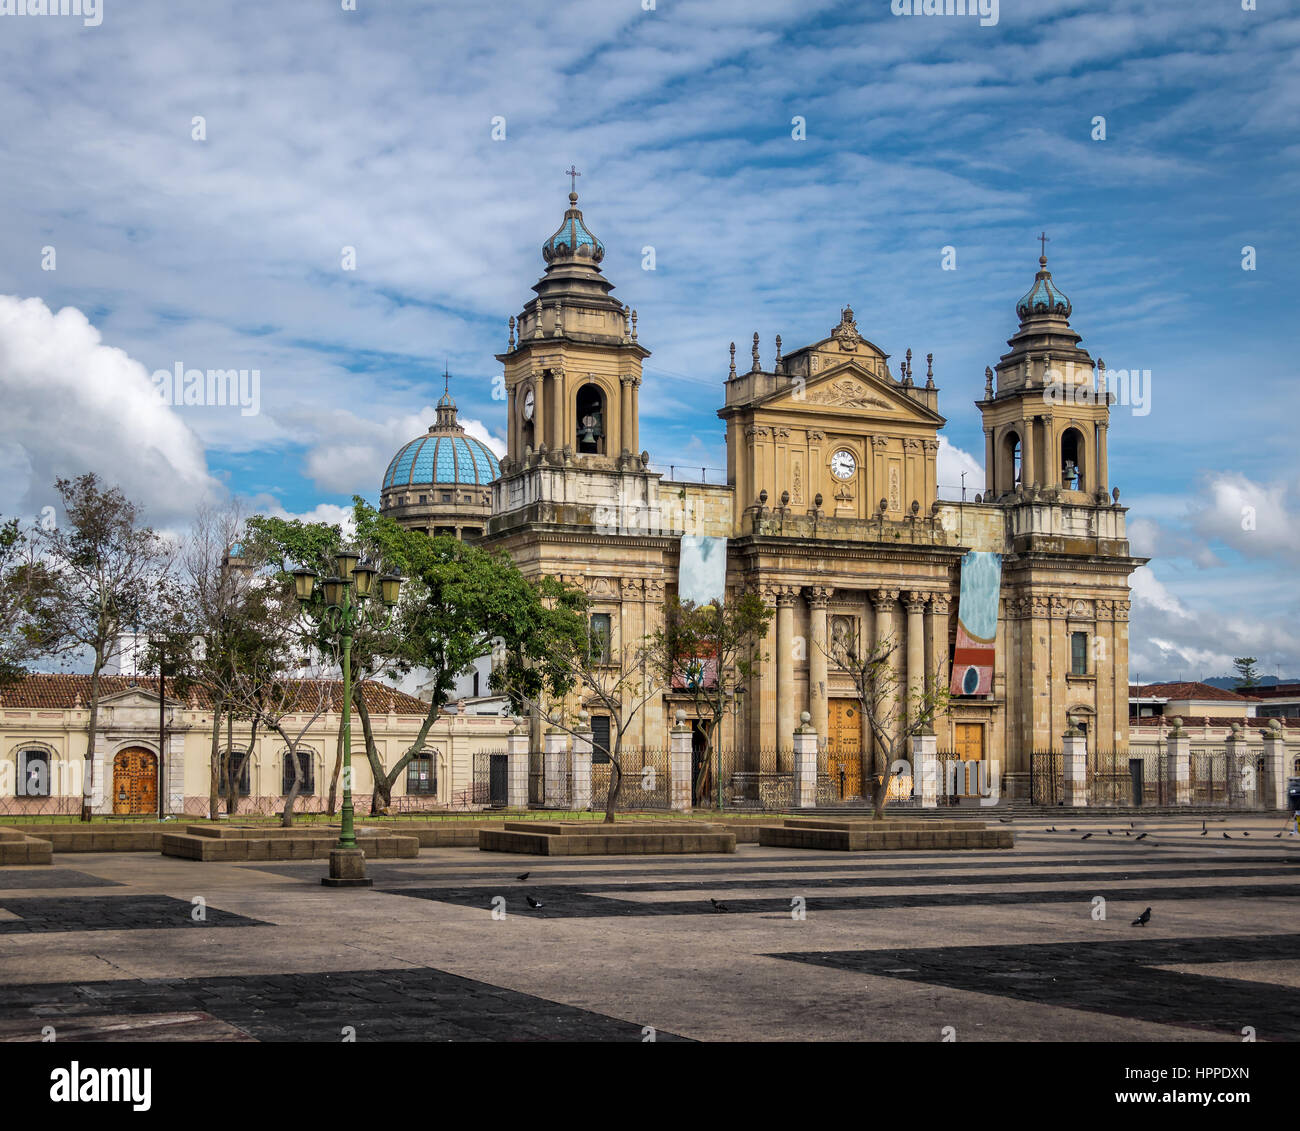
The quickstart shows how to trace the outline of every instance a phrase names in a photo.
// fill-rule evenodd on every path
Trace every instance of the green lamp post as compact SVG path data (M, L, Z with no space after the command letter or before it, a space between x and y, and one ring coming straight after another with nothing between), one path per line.
M377 569L361 562L360 555L344 549L335 555L336 575L321 580L312 569L304 567L294 571L295 593L302 611L328 635L339 638L343 680L342 727L344 787L340 838L330 855L330 876L321 879L326 886L370 886L373 882L365 876L364 853L358 846L355 833L351 764L351 643L358 628L367 625L379 628L388 627L399 597L401 580L397 574L386 574L378 578L382 609L371 603L377 575Z

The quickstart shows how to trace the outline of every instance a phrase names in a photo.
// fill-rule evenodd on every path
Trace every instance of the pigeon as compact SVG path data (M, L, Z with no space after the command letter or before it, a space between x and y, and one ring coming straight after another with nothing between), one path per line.
M1282 834L1283 835L1280 831L1279 833L1275 834L1275 839L1281 838Z
M1242 835L1245 837L1249 837L1249 832L1245 830L1244 829Z
M1138 918L1133 921L1132 926L1144 926L1150 921L1152 908L1148 907L1144 911Z
M519 881L525 881L529 876L532 872L526 872L521 874L517 875L516 879Z
M1092 837L1093 833L1090 832L1085 834L1081 837L1081 840L1086 840Z
M1143 832L1134 839L1138 841L1145 839L1149 834L1147 832Z
M710 902L715 912L726 912L730 909L723 903L714 899L710 898Z
M1203 828L1202 832L1200 834L1201 837L1204 837L1208 835L1208 830Z
M1114 834L1113 830L1108 829L1107 831L1107 835L1109 836L1113 836Z
M1068 830L1072 833L1078 831L1077 828L1072 828Z
M526 901L529 907L536 909L541 908L545 905L535 899L530 895L526 895Z
M998 818L999 822L1006 824L1012 823L1013 819L1009 818Z
M1207 824L1205 820L1203 818L1202 830L1203 834L1207 829Z
M1054 826L1045 830L1046 832L1053 833L1057 831Z
M1127 838L1128 837L1132 835L1130 831L1126 830L1124 834Z
M1223 834L1224 839L1231 839L1230 834L1225 831Z

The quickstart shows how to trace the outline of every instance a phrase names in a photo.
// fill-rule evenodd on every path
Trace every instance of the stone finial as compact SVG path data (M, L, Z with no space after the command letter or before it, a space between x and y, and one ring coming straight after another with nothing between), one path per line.
M888 500L882 497L879 501L879 513L883 515L888 509Z
M983 501L981 493L977 493L974 500L976 504L980 504Z
M512 314L509 319L509 336L508 343L509 349L513 350L515 345L515 333L516 319Z
M994 394L993 385L993 372L991 367L986 366L985 373L985 395L986 399L992 399Z
M768 498L768 493L765 488L760 491L758 498L759 503L762 507L766 505Z
M761 368L759 354L759 334L756 330L753 335L752 356L752 372L759 372Z
M1277 736L1280 736L1280 733L1283 729L1283 724L1279 718L1274 717L1269 720L1269 730L1276 732Z
M931 389L935 388L933 369L933 353L927 354L927 377L926 388Z
M819 509L823 506L823 496L821 493L817 493L814 500L814 506Z
M1180 717L1176 716L1172 716L1168 721L1170 726L1171 732L1174 736L1180 736L1182 733L1182 721Z
M674 729L686 729L686 711L682 708L678 708L675 713L674 718Z
M905 359L905 365L906 373L909 378L912 376L912 367L911 363L912 359L912 351L910 347L906 350Z
M1120 497L1120 490L1118 487L1114 487L1112 491L1112 498L1114 503L1118 505Z
M624 329L624 338L630 338L631 334L631 310L630 306L625 304L623 307Z
M919 501L914 499L911 504L910 510L912 515L915 516L919 514L921 508L920 507Z
M783 372L782 343L782 338L780 334L777 334L775 339L776 351L774 370L777 374Z
M781 497L781 504L783 508L788 507L790 499L790 494L788 490L783 490Z
M638 314L636 309L632 309L631 314L631 332L630 336L632 341L636 341L638 332L637 327Z
M729 378L734 378L737 376L735 363L736 344L733 340L730 344L730 361Z

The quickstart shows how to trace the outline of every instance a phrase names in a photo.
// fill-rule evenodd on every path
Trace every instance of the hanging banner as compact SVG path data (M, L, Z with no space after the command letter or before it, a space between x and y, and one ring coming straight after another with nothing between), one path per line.
M1000 590L1002 554L972 550L962 558L957 632L950 689L952 695L987 695L992 693Z
M682 602L692 601L696 606L724 600L727 557L727 538L686 535L680 539L678 595Z

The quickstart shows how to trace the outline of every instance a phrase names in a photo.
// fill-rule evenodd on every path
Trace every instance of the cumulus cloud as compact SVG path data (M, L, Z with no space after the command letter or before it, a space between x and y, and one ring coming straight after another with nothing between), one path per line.
M1221 542L1247 557L1274 557L1293 561L1300 553L1300 492L1293 483L1257 483L1241 473L1227 472L1208 476L1206 493L1195 496L1190 505L1190 521L1193 529L1205 537Z
M53 501L53 480L92 471L146 508L149 520L157 524L190 514L198 503L220 497L225 492L209 473L202 444L175 412L161 401L145 367L121 350L104 344L100 334L80 310L68 306L54 314L41 299L0 295L0 469L0 513L33 515Z
M971 454L957 447L941 434L939 440L936 475L939 487L938 493L941 498L961 500L962 472L966 472L965 485L968 499L973 499L975 493L983 492L984 486L984 471L980 462Z

